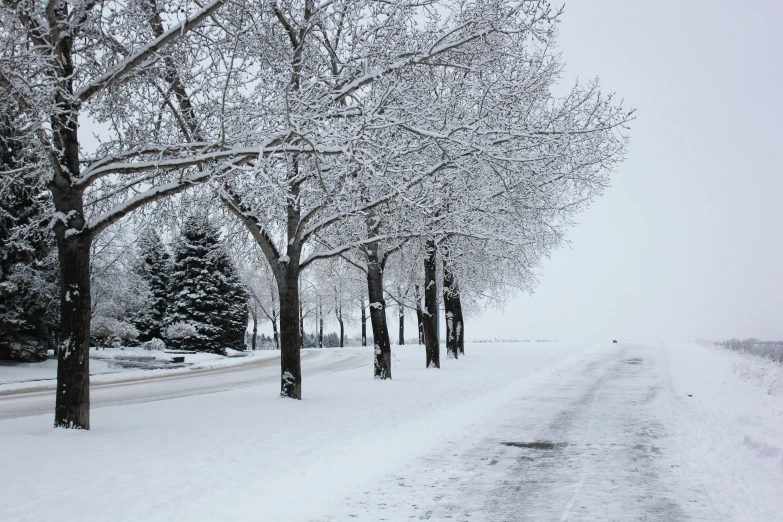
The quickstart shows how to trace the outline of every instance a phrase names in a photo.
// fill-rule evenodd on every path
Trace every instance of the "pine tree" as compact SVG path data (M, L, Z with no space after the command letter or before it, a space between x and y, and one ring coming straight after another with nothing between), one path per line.
M148 341L154 338L163 339L162 330L167 311L169 298L170 286L171 258L160 237L154 230L148 230L140 239L138 245L140 260L137 270L149 287L152 297L150 301L136 316L133 322L139 333L138 340L142 342Z
M170 344L185 349L224 353L226 348L242 349L248 321L247 295L239 280L236 270L220 242L218 230L204 218L193 216L187 220L182 229L182 234L175 248L170 293L172 299L165 322L167 326L166 334Z
M248 294L239 277L237 270L227 255L221 250L224 255L216 273L222 281L221 289L224 300L228 305L227 311L223 313L221 324L224 332L223 342L226 347L242 351L246 347L245 337L249 317Z
M43 360L58 316L56 303L58 276L52 236L44 217L52 203L36 175L5 175L0 178L0 330L0 358L32 362ZM26 144L20 141L12 122L17 121L10 105L3 103L0 109L0 171L19 169L34 162L34 155Z

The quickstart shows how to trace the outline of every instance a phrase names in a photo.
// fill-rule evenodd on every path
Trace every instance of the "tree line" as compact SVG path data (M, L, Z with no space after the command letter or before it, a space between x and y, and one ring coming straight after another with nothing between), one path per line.
M555 47L560 12L544 1L459 0L455 2L392 0L215 0L208 2L53 0L3 0L0 10L0 97L5 133L2 199L11 202L20 189L42 200L44 218L34 224L17 209L9 215L14 227L32 232L3 237L3 249L17 249L15 266L29 266L25 243L35 244L33 229L52 232L56 255L46 260L57 268L56 286L58 374L55 426L89 429L89 354L93 301L91 269L101 238L130 222L174 231L177 216L195 214L220 225L228 249L238 249L242 267L269 282L257 300L248 288L250 314L270 314L279 327L282 397L302 398L300 358L303 279L317 270L352 270L362 274L374 346L374 376L391 379L391 336L387 319L387 297L416 311L426 349L426 366L439 368L437 319L440 297L444 297L447 354L457 358L464 338L463 301L501 300L507 291L532 289L541 260L562 242L573 217L608 185L610 172L624 159L631 111L602 91L597 80L563 84L563 65ZM193 286L207 301L220 289ZM272 287L275 307L261 308ZM325 275L316 279L336 284L343 279ZM31 304L20 309L47 317Z

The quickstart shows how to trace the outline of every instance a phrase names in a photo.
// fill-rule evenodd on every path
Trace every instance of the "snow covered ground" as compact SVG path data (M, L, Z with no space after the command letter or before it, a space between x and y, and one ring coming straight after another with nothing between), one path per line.
M0 460L0 476L9 478L0 489L0 520L253 520L278 521L407 520L411 519L488 521L547 520L706 520L783 521L779 500L783 497L783 395L769 395L765 388L737 373L735 355L693 344L508 343L467 345L467 356L455 362L444 357L442 370L425 370L422 346L394 347L393 381L373 381L370 350L321 350L335 361L350 360L304 376L303 402L277 398L278 382L169 400L94 409L89 433L51 429L51 414L0 421L0 444L7 449ZM219 375L229 382L231 370Z

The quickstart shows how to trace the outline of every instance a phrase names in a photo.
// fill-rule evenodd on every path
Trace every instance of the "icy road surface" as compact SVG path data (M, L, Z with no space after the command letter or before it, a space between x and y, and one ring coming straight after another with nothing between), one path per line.
M167 375L163 370L146 377L142 372L134 372L135 377L125 378L120 374L115 381L92 383L90 396L92 409L96 408L170 399L195 395L212 393L279 381L280 375L280 361L278 356L249 361L243 364L199 370L175 371ZM43 390L23 391L0 389L0 419L54 413L55 397L53 386ZM366 355L346 348L339 358L335 358L332 351L303 350L301 354L302 368L304 377L321 373L351 369L369 364Z
M425 520L446 522L567 521L686 521L783 522L783 394L775 384L783 369L712 347L681 343L507 343L466 345L467 355L454 362L441 355L442 369L426 369L423 346L393 347L393 381L375 381L372 377L372 349L323 350L306 358L302 402L279 398L277 361L212 373L194 371L192 377L107 386L106 406L92 411L90 432L51 429L52 413L0 420L0 520L161 521L367 522ZM196 395L164 400L150 399L192 393Z
M499 416L468 427L465 434L445 443L442 449L425 456L386 483L350 499L342 512L316 520L445 520L494 522L582 520L587 521L672 521L688 520L683 504L703 513L702 499L677 490L673 466L663 457L667 432L661 421L659 394L670 392L669 371L661 350L643 346L624 346L598 354L555 374L539 386L508 401Z

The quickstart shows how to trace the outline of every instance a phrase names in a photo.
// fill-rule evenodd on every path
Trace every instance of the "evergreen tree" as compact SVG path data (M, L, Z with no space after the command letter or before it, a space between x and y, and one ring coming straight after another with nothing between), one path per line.
M167 327L165 331L170 344L185 349L224 353L226 348L242 349L248 320L247 294L240 282L236 270L220 242L218 230L204 218L193 216L187 220L182 229L182 234L175 248L173 269L171 275L171 301L165 323Z
M148 285L151 293L151 299L137 314L133 322L139 333L138 340L142 342L148 341L154 338L163 339L162 331L167 312L170 287L171 257L156 231L148 230L140 239L138 245L140 260L137 270L143 279Z
M18 170L34 163L35 155L29 145L20 140L12 122L19 121L8 103L0 103L0 172L4 172L0 179L0 333L0 358L32 362L44 359L58 316L56 303L58 276L52 236L44 216L50 211L51 201L40 182L39 174L26 174ZM16 170L12 175L5 173Z
M248 294L233 263L223 251L225 257L221 262L215 274L222 282L221 289L224 300L229 306L223 314L220 322L224 333L223 340L224 346L237 350L243 350L246 346L246 333L249 319Z

